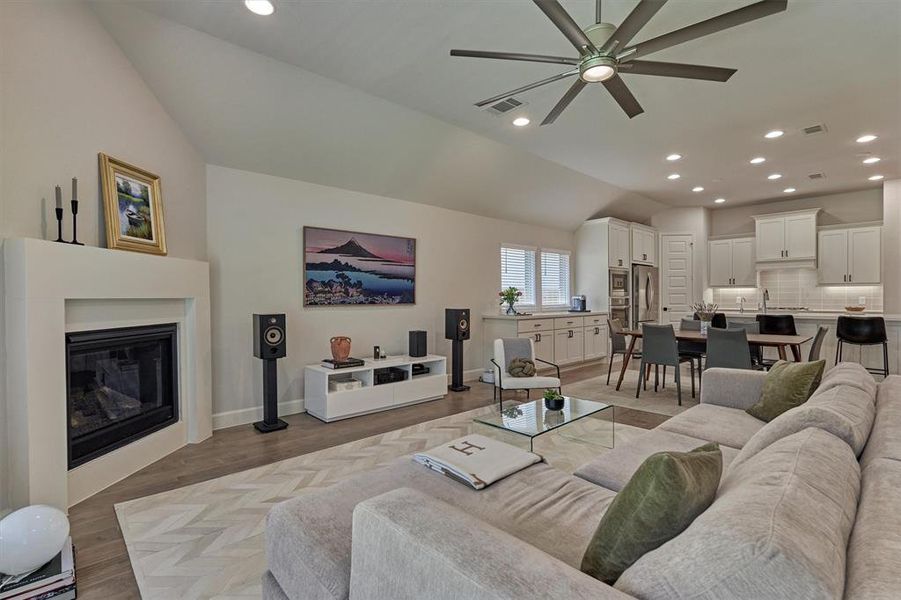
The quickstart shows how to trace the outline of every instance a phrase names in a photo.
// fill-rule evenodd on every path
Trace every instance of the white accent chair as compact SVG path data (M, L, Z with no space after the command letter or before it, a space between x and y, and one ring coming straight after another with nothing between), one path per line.
M535 357L534 343L532 339L514 338L518 344L528 341L528 356L506 356L504 339L494 339L494 357L491 361L493 365L494 375L494 387L495 397L502 405L502 391L507 390L527 390L527 398L532 389L561 389L560 370L558 365ZM514 377L508 371L510 361L515 358L527 358L536 363L536 368L540 362L556 369L557 377L536 375L529 377Z

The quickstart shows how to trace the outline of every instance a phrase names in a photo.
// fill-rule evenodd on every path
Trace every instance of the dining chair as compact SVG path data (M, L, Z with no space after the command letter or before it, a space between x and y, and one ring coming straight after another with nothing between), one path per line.
M607 380L607 385L610 386L610 378L612 370L613 359L618 353L624 356L628 353L626 336L623 332L623 325L621 320L616 318L613 319L607 318L608 329L610 333L611 349L609 360ZM631 358L640 358L642 353L638 351L633 351Z
M675 333L672 325L662 325L642 324L643 349L635 398L639 398L643 385L646 389L646 379L645 374L651 365L655 365L655 393L658 389L658 376L659 366L674 366L678 405L682 405L680 366L681 362L689 362L691 367L692 396L695 396L694 381L694 361L686 357L682 359L679 355Z
M748 334L760 334L760 325L758 321L750 322L742 322L727 319L727 329L743 329ZM758 344L749 343L752 365L759 370L764 369L762 347Z
M760 327L759 333L770 335L797 335L797 332L793 315L781 315L757 314L756 319ZM778 360L763 358L761 363L764 368L769 370Z
M860 346L881 344L883 349L883 369L867 368L869 372L887 377L889 372L887 336L884 317L864 317L838 316L836 336L837 334L836 364L842 360L843 344L847 343Z
M819 326L818 330L815 336L810 349L808 357L808 362L813 362L819 360L823 343L829 328L825 326Z
M678 340L678 349L680 357L687 357L697 362L698 385L701 385L703 365L702 361L707 349L706 343ZM690 318L682 318L680 322L680 330L689 331L700 331L701 327L701 321ZM666 367L664 367L663 378L663 385L665 388L666 378Z
M753 368L746 330L742 328L723 329L715 328L708 329L707 354L705 369L714 368L726 368L750 370Z

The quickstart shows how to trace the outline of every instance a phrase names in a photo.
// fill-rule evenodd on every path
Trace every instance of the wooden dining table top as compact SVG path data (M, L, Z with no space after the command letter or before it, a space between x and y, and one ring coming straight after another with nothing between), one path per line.
M809 341L814 337L811 335L782 335L751 333L747 333L747 337L749 344L753 344L770 347L789 346L797 346ZM708 338L699 331L693 330L675 331L676 339L680 341L686 341L706 343ZM625 335L641 338L643 333L639 330L633 329L625 329L621 331Z

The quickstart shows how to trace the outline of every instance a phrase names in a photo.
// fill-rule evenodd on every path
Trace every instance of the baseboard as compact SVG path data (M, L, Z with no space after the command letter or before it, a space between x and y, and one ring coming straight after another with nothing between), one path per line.
M262 420L263 416L262 406L248 408L218 413L212 416L212 426L213 430L247 424ZM303 398L289 401L278 403L278 412L279 416L283 416L305 412L304 403Z

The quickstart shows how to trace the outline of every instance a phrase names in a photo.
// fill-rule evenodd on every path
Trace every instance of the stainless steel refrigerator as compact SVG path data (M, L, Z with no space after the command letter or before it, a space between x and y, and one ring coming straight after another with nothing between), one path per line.
M631 314L633 328L639 328L642 322L656 322L659 318L659 275L658 268L644 265L633 265L632 272L631 302L632 306Z

